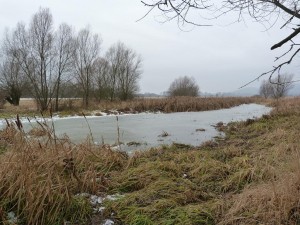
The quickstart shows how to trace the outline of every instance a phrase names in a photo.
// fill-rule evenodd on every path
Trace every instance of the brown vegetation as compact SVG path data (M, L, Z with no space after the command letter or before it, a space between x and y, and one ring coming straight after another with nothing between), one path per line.
M108 182L106 174L114 170L118 170L125 162L124 155L106 148L101 148L93 145L88 141L79 145L73 145L68 139L60 140L55 139L49 129L48 137L42 141L31 138L27 138L22 129L18 129L15 125L10 124L7 128L1 131L0 145L2 150L0 156L0 212L0 224L8 222L7 212L15 212L18 217L18 223L23 224L62 224L64 220L79 224L86 223L92 212L91 206L86 198L75 194L83 192L98 194L105 191Z
M99 111L109 113L137 113L149 111L152 112L162 112L166 113L177 112L200 111L214 110L233 107L243 104L247 104L256 102L265 102L268 100L252 97L174 97L170 98L138 98L128 101L103 101L99 102L95 101L90 103L89 109L84 109L82 103L82 99L60 99L58 107L60 111L57 114L62 116L80 114L84 111L85 114L89 114L93 111ZM33 99L21 99L20 106L12 106L7 103L4 106L2 113L0 113L0 117L5 118L18 115L16 114L25 115L29 115L40 114ZM45 116L49 112L44 112Z
M299 159L299 144L298 131L300 127L300 98L291 98L281 101L277 109L269 116L265 116L261 119L249 122L233 123L223 128L227 135L226 139L222 141L205 143L198 149L188 147L180 148L176 146L162 149L154 149L145 152L137 153L132 157L126 170L114 174L111 187L112 191L124 192L126 197L116 202L108 203L108 209L117 213L116 218L126 224L259 224L299 224L300 220L299 211L299 178L300 172Z
M159 111L168 113L173 112L201 111L212 110L227 108L243 104L252 103L258 99L252 98L226 97L202 97L204 98L198 97L175 97L173 98L151 99L138 99L134 101L129 102L127 106L128 108L132 108L135 111L141 112L146 111Z
M58 140L51 129L47 128L49 134L43 139L28 138L20 128L11 125L0 132L0 221L5 224L8 219L8 212L15 212L21 224L62 224L65 220L77 224L88 224L92 210L87 199L77 194L83 192L100 195L104 193L121 193L125 196L114 202L109 201L105 202L106 208L103 215L114 220L116 224L299 224L300 218L299 198L300 174L299 138L300 120L300 98L287 98L276 103L277 109L270 115L257 120L230 124L222 127L226 135L225 140L217 140L208 142L199 147L195 147L179 144L135 153L130 157L121 152L113 151L107 146L95 146L88 140L84 143L77 145L72 144L68 139Z
M104 111L109 110L116 110L119 112L135 113L148 111L153 112L163 112L167 113L176 112L199 111L213 110L225 108L229 108L235 106L262 101L261 99L246 97L247 98L241 97L174 97L170 98L137 98L133 100L129 101L102 101L99 103L95 102L91 109Z

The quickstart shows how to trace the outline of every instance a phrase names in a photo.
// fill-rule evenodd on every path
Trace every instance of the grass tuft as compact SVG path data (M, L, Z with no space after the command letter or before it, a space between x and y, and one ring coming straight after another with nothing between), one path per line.
M59 141L54 138L52 133L48 134L48 139L43 140L28 138L22 130L19 130L12 124L2 131L1 140L5 142L6 146L6 151L0 154L0 161L2 162L0 166L0 204L4 221L8 212L14 212L23 224L61 224L65 221L82 224L87 221L91 215L91 209L90 204L86 200L76 196L77 193L85 192L92 193L97 193L102 190L106 190L107 180L107 173L116 169L120 169L124 164L125 159L123 154L106 149L100 148L88 142L78 145L73 145L69 140Z
M111 150L108 146L96 146L88 140L76 145L65 139L57 139L51 129L45 128L47 134L42 138L29 137L22 131L22 127L10 124L0 132L0 223L7 223L10 213L15 213L20 224L62 224L66 222L73 224L91 224L93 215L91 206L87 199L76 194L84 192L99 195L120 193L124 196L114 201L105 200L103 216L114 220L116 224L224 224L300 224L300 207L299 203L300 189L300 142L299 138L300 122L300 98L287 98L278 102L277 107L270 115L257 119L236 123L231 123L221 128L226 134L225 138L207 142L198 147L194 147L177 143L159 148L152 148L147 151L135 152L130 158L126 153ZM139 106L144 110L160 103L162 111L183 110L187 106L177 99L167 99L174 105L162 104L164 100ZM197 109L197 103L189 102L191 109ZM226 103L219 103L218 107L226 107ZM127 108L136 110L133 106Z

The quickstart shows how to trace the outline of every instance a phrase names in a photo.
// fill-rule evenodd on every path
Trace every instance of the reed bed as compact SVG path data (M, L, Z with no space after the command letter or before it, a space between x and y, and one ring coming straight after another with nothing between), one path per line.
M93 145L89 140L79 145L75 145L70 142L68 138L58 140L54 135L50 128L45 126L44 128L48 130L47 136L43 139L28 138L19 126L10 123L1 133L0 144L4 150L1 152L0 159L0 224L10 224L13 222L8 218L9 213L14 213L17 217L17 224L62 224L67 221L72 224L84 224L88 222L92 214L92 209L89 201L85 198L77 194L84 192L94 194L100 194L106 191L107 182L109 182L106 176L108 172L119 169L124 166L126 159L126 155L113 151L108 148L103 148Z
M154 112L163 112L165 113L178 112L199 111L214 110L233 107L243 104L267 102L263 99L254 97L174 97L170 98L166 97L164 98L138 98L128 101L92 101L88 109L82 108L82 99L61 99L59 103L59 110L58 114L62 116L79 114L83 112L87 115L91 113L91 111L101 111L111 113L108 111L114 110L120 113L124 112L129 113L138 113L147 111ZM12 106L7 103L4 108L0 112L0 117L7 118L17 114L31 116L39 114L33 99L25 99L21 101L20 106ZM43 112L46 117L50 112Z
M247 104L257 102L259 98L241 97L171 97L169 98L151 98L135 99L131 101L123 102L103 102L98 105L97 104L97 108L105 110L106 109L117 109L120 111L133 111L137 112L154 111L159 111L167 113L174 112L202 111L221 109L236 106L243 104Z

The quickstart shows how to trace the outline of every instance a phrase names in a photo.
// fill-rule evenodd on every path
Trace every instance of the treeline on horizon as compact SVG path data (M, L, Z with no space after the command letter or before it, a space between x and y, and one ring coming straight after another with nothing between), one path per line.
M138 82L142 72L142 61L140 56L132 49L121 42L114 44L103 54L101 47L102 41L99 35L94 33L87 27L76 32L70 25L63 23L55 31L52 14L49 9L40 8L38 12L34 14L28 27L20 21L12 31L7 30L1 45L0 76L0 95L12 104L19 105L20 97L33 97L36 101L37 105L40 110L47 110L54 101L54 109L58 111L58 104L59 98L68 97L79 97L83 99L83 105L87 108L91 99L112 101L116 99L125 100L133 98L137 93L139 86Z

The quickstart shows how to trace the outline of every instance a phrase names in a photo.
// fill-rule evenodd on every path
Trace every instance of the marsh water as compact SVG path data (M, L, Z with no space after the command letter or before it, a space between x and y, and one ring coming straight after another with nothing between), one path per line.
M86 139L88 135L92 134L94 143L103 143L112 145L118 143L123 143L120 149L130 151L136 149L146 149L161 145L168 145L174 142L196 146L200 145L204 142L212 139L213 137L223 135L212 126L220 122L227 123L233 121L238 121L260 117L264 114L268 114L272 109L263 105L253 104L245 104L232 108L219 110L198 112L192 112L170 113L166 114L160 113L145 113L129 115L118 115L118 121L116 115L101 116L79 117L55 118L53 119L56 135L61 136L66 133L73 142L77 143ZM29 125L24 124L25 129L29 129Z

